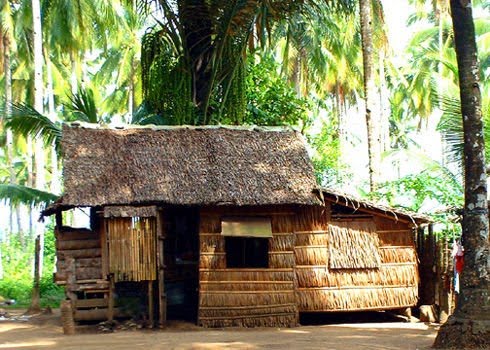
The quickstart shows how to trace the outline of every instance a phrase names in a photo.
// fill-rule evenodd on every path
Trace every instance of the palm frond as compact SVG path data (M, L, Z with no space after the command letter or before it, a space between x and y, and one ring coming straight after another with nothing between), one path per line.
M78 92L71 95L69 99L72 105L67 107L73 114L72 118L75 120L85 121L91 123L98 123L99 119L97 113L97 109L95 105L95 101L93 91L89 88L79 88Z
M6 127L11 129L15 133L28 137L36 138L41 137L44 141L46 145L55 145L56 149L59 149L60 142L62 133L60 124L53 122L47 117L39 113L31 106L21 103L13 103L9 105L11 114L6 116ZM0 107L0 114L6 114L6 107Z
M46 206L51 203L55 201L58 197L51 193L20 185L14 184L0 184L0 201L8 203L12 205L16 205L21 204L29 206L38 206L42 205Z

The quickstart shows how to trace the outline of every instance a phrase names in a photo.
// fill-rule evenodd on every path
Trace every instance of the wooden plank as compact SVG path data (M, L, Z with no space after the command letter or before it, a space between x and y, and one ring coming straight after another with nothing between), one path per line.
M89 239L85 240L57 240L56 243L56 249L63 251L68 250L77 250L81 249L98 248L100 247L100 241L97 239Z
M107 308L109 305L109 299L107 298L95 298L91 299L77 299L74 303L76 308L102 308L100 307Z
M101 249L99 248L92 248L90 249L73 250L69 250L59 251L58 253L61 258L66 260L67 257L78 258L88 258L101 257Z

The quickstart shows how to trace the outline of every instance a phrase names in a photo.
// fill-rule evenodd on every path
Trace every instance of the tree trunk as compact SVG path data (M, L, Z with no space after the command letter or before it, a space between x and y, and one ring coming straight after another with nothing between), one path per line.
M37 236L35 242L34 270L34 279L31 304L29 308L29 313L36 313L40 311L40 253L40 238L41 237Z
M465 176L465 201L462 238L465 251L465 266L461 276L461 290L455 312L441 328L436 339L434 346L438 348L490 348L490 250L487 194L484 149L483 129L481 111L481 93L479 87L479 69L471 4L470 0L451 0L451 10L459 74L461 109L463 119L464 141Z
M363 61L364 85L365 103L368 147L369 167L369 178L370 190L374 191L379 181L381 157L380 146L379 116L376 107L376 91L373 67L373 58L372 27L372 12L370 0L359 0L360 8L360 19Z
M213 51L211 42L212 36L212 31L209 8L205 0L186 0L178 2L179 10L179 15L184 29L185 45L185 49L189 56L193 81L193 101L199 112L200 124L207 124L208 106L207 107L208 98L211 92L212 86L211 78L212 78L210 63ZM200 20L196 20L196 13L199 13Z
M43 105L43 73L42 75L43 63L42 36L40 0L32 0L33 34L34 69L34 107L38 113L43 114L44 110ZM42 139L38 138L35 141L35 151L34 155L35 159L35 167L36 171L35 184L36 189L45 190L45 158L44 145ZM41 244L40 262L40 272L42 275L42 269L44 237L44 226L39 221L35 225L36 236L39 235Z

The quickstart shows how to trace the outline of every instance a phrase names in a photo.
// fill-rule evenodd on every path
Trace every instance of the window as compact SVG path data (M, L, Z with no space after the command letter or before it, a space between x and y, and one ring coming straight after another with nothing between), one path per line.
M222 219L222 234L225 238L226 263L228 268L268 268L268 258L269 242L268 238L272 237L271 218L259 217L229 217Z
M225 237L226 261L228 268L268 268L268 238L257 238L253 237L249 238L239 237Z

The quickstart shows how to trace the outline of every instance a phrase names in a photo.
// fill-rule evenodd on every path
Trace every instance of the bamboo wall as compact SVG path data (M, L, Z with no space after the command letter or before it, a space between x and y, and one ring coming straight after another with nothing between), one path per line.
M156 280L156 221L155 217L135 218L120 217L116 218L106 219L108 239L109 272L114 274L114 282L125 281L138 281Z
M207 208L201 210L200 227L200 253L199 276L200 281L198 323L203 326L210 327L244 326L248 327L267 326L288 327L296 325L298 321L298 314L295 294L294 253L294 240L293 225L294 213L288 207L274 208L251 209L237 208ZM273 237L269 239L269 268L226 268L225 238L221 234L221 217L231 215L236 216L257 215L271 217Z
M418 266L412 231L407 224L376 216L372 218L364 216L357 218L353 215L349 217L345 216L337 221L331 219L329 205L325 208L305 208L298 216L296 228L296 243L295 252L296 260L297 296L299 312L373 310L394 309L416 305L418 296ZM330 249L331 235L343 229L351 227L351 234L357 230L363 231L365 236L369 225L375 228L376 239L370 238L365 250L357 243L358 251L355 256L358 266L371 266L371 268L341 268L330 263L330 252L338 252L339 241L337 236L335 250ZM377 246L380 260L379 268L374 266L373 256L363 256L363 254L372 254L373 246ZM347 234L345 245L353 244ZM354 254L351 249L350 254Z
M82 281L96 280L102 278L102 258L100 238L100 233L86 229L80 229L63 226L56 228L55 232L56 238L56 246L57 256L55 280L57 284L66 284L69 274L68 269L67 258L74 258L75 262L75 280Z

